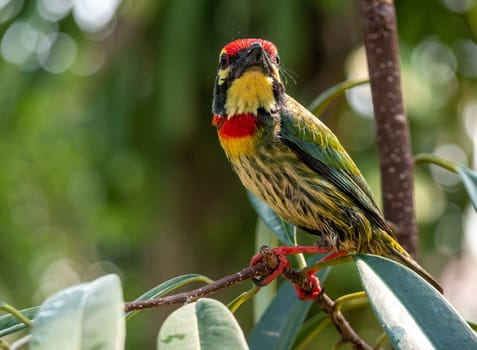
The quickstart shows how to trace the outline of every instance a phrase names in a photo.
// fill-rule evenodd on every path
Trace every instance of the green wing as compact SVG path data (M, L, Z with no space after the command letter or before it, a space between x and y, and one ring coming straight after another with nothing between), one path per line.
M296 155L302 162L319 175L327 179L354 202L356 206L363 210L367 217L375 222L378 226L387 231L388 229L384 219L375 202L372 194L365 180L357 167L333 133L316 117L288 95L287 100L280 113L281 121L280 138Z

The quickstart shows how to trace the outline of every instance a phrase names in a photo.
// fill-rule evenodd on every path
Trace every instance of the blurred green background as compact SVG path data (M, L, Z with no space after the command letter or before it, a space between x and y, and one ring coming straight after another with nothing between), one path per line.
M229 41L239 37L263 37L277 44L284 67L290 72L287 91L306 105L323 90L346 79L355 79L367 75L357 0L256 1L180 0L0 0L0 299L21 308L38 304L58 289L114 271L122 277L126 300L131 300L158 283L184 273L202 273L214 279L244 268L255 251L254 236L256 217L239 182L228 165L211 124L211 97L219 50ZM477 134L477 0L399 0L397 7L405 98L410 120L414 153L433 152L471 165ZM468 319L477 320L475 267L477 256L477 222L461 184L454 175L420 165L416 171L416 196L422 264L443 283L451 300ZM333 105L321 118L339 135L379 198L379 181L369 89L359 87ZM128 323L128 348L151 348L161 321L173 308L145 312ZM336 267L325 287L333 298L360 288L353 266ZM366 339L368 322L373 322L370 310L352 313L351 320ZM251 309L248 304L236 314L245 331L251 328ZM317 344L331 344L339 338L332 328ZM239 287L222 293L218 299L227 300L238 294Z

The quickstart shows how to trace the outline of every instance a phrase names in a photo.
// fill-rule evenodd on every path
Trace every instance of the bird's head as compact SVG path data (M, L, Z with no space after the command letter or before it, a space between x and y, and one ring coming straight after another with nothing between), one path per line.
M241 114L251 114L256 115L260 109L270 113L277 109L278 105L283 100L284 86L280 78L279 69L280 62L276 47L273 43L262 39L238 39L226 45L220 53L218 69L215 84L212 109L215 115L229 118Z

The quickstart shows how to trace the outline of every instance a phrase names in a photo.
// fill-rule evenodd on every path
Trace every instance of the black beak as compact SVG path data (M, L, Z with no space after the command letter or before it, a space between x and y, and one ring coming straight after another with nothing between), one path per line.
M252 67L258 67L262 69L265 74L270 75L272 70L272 61L268 53L262 46L259 42L256 42L251 44L248 48L241 53L241 55L234 65L235 65L236 69L234 73L234 78L238 78L248 69Z

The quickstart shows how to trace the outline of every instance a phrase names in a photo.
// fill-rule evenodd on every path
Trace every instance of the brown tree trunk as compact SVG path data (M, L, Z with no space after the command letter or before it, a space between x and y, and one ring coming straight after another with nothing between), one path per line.
M406 113L404 109L401 88L401 82L395 10L393 0L360 0L361 19L363 28L363 36L367 57L375 116L377 127L377 140L381 171L381 183L384 214L387 220L393 223L397 229L398 240L412 256L416 257L418 241L413 198L413 160Z

